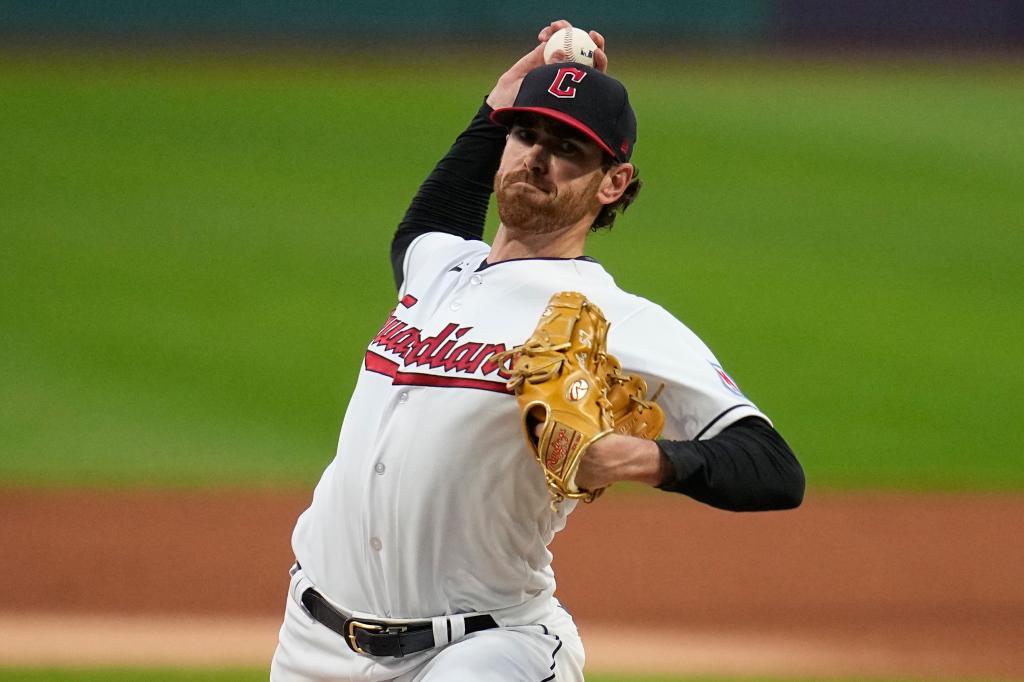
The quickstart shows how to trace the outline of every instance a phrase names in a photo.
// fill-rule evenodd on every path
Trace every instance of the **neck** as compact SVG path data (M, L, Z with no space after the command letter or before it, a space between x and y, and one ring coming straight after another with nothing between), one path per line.
M584 255L584 247L586 236L586 230L579 230L574 226L554 232L542 233L526 233L517 231L501 224L495 236L490 253L486 259L490 264L506 260L526 258L576 258Z

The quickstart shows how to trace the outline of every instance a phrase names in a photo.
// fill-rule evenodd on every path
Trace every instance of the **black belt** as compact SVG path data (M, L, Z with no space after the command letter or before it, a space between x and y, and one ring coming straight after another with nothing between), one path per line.
M358 620L347 617L330 604L319 592L309 587L302 594L301 601L313 618L341 636L354 652L368 655L399 657L437 647L434 637L433 624L429 620L398 624L365 619ZM490 615L482 614L465 618L465 634L497 627L497 623ZM449 636L451 627L449 622Z

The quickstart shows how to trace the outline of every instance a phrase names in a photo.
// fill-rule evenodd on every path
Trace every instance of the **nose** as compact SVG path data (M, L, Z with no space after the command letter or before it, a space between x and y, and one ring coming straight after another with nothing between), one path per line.
M533 144L527 151L524 157L524 165L527 170L534 174L542 174L546 173L548 162L548 151L542 144Z

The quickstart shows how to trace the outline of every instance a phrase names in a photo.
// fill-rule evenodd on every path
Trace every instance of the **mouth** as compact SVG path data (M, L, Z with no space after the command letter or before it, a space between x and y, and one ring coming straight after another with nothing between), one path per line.
M544 191L539 187L527 181L517 181L510 184L514 187L517 186L524 187L524 188L536 191Z
M507 188L525 188L525 189L546 194L550 194L550 189L533 183L528 180L522 179L518 179L507 183Z

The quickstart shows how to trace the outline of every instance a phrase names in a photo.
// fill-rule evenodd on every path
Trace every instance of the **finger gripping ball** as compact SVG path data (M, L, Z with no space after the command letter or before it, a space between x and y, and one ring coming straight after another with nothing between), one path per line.
M545 46L544 53L545 63L551 63L557 60L554 54L556 50L561 50L565 56L563 61L577 63L589 66L593 66L595 53L598 48L587 32L578 28L572 27L558 30L550 37Z

